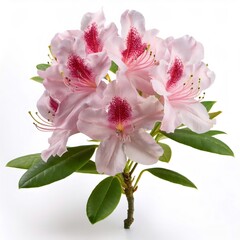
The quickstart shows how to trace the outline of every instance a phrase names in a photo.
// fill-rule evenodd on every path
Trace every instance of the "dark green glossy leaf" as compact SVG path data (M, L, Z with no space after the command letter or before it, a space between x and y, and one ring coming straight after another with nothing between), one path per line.
M200 103L204 105L204 106L207 110L209 112L214 104L217 102L215 101L204 101Z
M111 72L116 73L118 69L118 65L114 62L112 61L110 69Z
M68 151L60 157L56 156L57 157L52 157L46 162L42 161L35 164L22 176L19 182L19 188L25 188L38 187L46 185L62 179L68 176L79 169L89 161L95 150L96 145L88 145L86 146L82 146L78 147L68 148Z
M36 153L38 154L32 154L24 156L14 159L9 162L8 162L6 166L9 167L25 169L28 169L37 163L41 162L42 161L40 153Z
M192 147L201 150L205 151L219 154L223 155L227 155L234 156L234 155L232 151L226 144L219 140L213 137L208 133L198 134L188 129L176 129L174 133L170 133L162 132L165 136L173 140L178 142Z
M204 133L204 135L212 136L222 134L227 134L225 132L217 130L211 130L209 131ZM188 128L181 128L181 130L188 131L191 133L193 132Z
M117 206L121 197L121 186L119 180L115 177L108 177L102 181L95 187L90 196L87 203L87 215L89 219L89 221L93 224L105 218L111 214Z
M189 187L196 188L197 188L191 181L182 175L178 173L171 170L166 169L162 168L150 168L145 170L149 172L152 174L157 177L170 182L178 184Z
M46 64L42 63L44 64L39 64L35 67L39 70L44 71L49 67L51 66L48 64Z
M163 155L159 158L160 161L165 162L169 162L171 158L172 152L170 147L166 144L159 142L158 144L162 147L164 151Z
M94 162L90 160L88 162L75 172L83 173L94 174L99 174L96 169L96 167L95 162Z
M35 76L30 79L33 80L39 83L42 83L44 79L38 76Z
M211 130L203 134L211 136L222 134L227 134L225 132L217 130Z

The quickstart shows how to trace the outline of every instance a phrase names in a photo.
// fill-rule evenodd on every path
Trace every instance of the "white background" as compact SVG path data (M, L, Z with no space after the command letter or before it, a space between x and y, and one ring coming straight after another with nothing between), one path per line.
M36 240L115 239L208 240L240 240L240 176L239 139L240 41L239 15L240 5L235 1L169 1L154 0L104 1L69 1L20 1L8 1L0 3L0 109L1 113L0 134L0 240ZM217 100L214 110L224 111L217 119L216 129L229 133L218 137L229 145L235 153L235 158L207 153L168 141L174 151L170 164L159 163L159 165L179 172L186 176L198 186L198 190L187 188L160 180L148 174L144 175L135 196L136 203L135 220L131 230L124 230L122 222L126 214L126 202L123 196L119 205L112 215L102 222L92 225L88 221L85 212L85 205L90 192L103 177L99 176L74 174L67 178L51 185L36 189L18 189L18 181L24 170L6 168L5 164L12 159L26 154L39 152L47 147L48 133L37 132L27 112L36 110L35 105L43 90L41 85L28 79L36 74L35 65L47 61L48 46L55 33L70 29L79 29L81 18L84 13L98 11L102 6L109 24L112 20L119 25L120 14L126 9L136 9L144 14L147 28L159 28L162 39L169 36L179 37L185 34L192 35L205 46L205 61L216 74L216 82L206 93L206 100ZM80 144L85 141L80 135L71 140L69 144Z

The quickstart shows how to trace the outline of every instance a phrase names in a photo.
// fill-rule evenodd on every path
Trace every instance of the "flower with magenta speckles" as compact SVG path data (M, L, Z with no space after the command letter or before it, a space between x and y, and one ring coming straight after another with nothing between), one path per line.
M195 41L192 37L184 36L184 37L177 39L170 38L166 40L166 44L168 47L168 53L165 58L161 60L159 66L151 72L153 89L164 99L164 114L161 125L161 129L167 132L173 132L176 128L182 124L184 124L192 130L198 133L202 133L207 131L214 125L214 120L209 119L209 116L204 106L199 101L199 97L202 91L211 85L214 79L214 73L202 62L203 56L203 48L201 44Z
M149 134L145 130L153 127L154 123L162 114L162 106L158 100L152 96L145 98L140 97L135 89L134 90L126 79L121 79L121 80L110 82L104 92L102 102L96 106L90 106L79 113L78 126L79 130L88 136L93 139L102 140L96 152L96 165L98 172L113 175L122 172L126 163L127 157L136 162L144 164L152 164L157 162L159 158L163 153L162 149Z
M122 28L121 32L121 36L113 36L109 42L107 46L108 53L115 63L116 62L119 68L120 73L125 75L133 86L137 89L148 95L154 93L150 80L151 78L149 71L156 67L158 63L155 53L159 47L162 51L162 55L157 57L161 58L164 53L163 48L163 42L160 38L156 37L158 30L154 30L156 29L145 31L145 20L142 14L136 11L132 11L126 10L121 17L121 24ZM112 41L115 44L111 44Z

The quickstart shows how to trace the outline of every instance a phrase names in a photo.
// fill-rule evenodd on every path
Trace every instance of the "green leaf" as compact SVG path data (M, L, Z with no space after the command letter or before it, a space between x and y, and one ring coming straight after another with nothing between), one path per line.
M60 157L56 156L57 157L52 157L46 162L42 161L37 163L30 168L21 178L19 182L19 188L25 188L38 187L46 185L62 179L68 176L79 169L85 164L87 163L93 154L96 147L96 145L87 145L85 146L68 148L68 151Z
M204 101L200 103L204 105L204 106L207 110L209 112L214 104L217 102L215 101Z
M111 63L110 71L114 73L116 73L118 69L118 65L113 61Z
M219 140L211 136L211 132L209 133L198 134L188 129L176 129L174 133L170 133L162 132L165 136L173 140L178 142L192 147L201 150L205 151L219 154L223 155L227 155L234 156L234 154L232 151L226 144Z
M203 134L211 136L222 134L227 134L225 132L217 130L211 130ZM190 131L191 131L191 130L190 129Z
M42 161L40 153L36 153L38 154L32 154L24 156L14 159L9 162L8 162L6 166L9 167L25 169L28 169L37 163L41 162Z
M90 222L93 224L105 218L111 214L117 206L119 202L121 195L121 186L119 180L115 177L109 177L107 178L106 178L97 185L92 192L88 200L87 205L87 209L86 207L88 217Z
M96 167L95 162L94 162L90 160L88 162L75 172L82 173L95 174L99 174L96 169Z
M178 173L171 170L166 169L162 168L150 168L145 170L149 172L152 174L157 177L170 182L178 184L189 187L196 188L197 188L191 181L182 175Z
M221 111L216 111L218 112L213 112L209 113L209 118L212 119L216 117L223 112Z
M44 79L38 76L35 76L30 79L33 80L39 83L42 83Z
M204 135L212 136L222 134L227 134L225 132L217 130L211 130L209 131L204 133ZM186 128L181 128L181 130L188 131L191 133L194 132L189 129L190 128L184 127Z
M45 71L47 68L51 66L52 65L46 64L42 63L44 64L38 64L36 67L38 70Z
M158 159L163 162L167 162L168 163L170 161L172 153L171 149L167 144L161 143L159 142L158 144L162 147L164 151L163 155Z

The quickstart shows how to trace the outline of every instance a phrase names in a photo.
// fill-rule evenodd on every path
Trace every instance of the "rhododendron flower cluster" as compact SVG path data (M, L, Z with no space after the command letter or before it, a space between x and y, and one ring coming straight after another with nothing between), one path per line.
M146 171L162 179L190 187L196 186L184 176L173 171L161 168L150 168L142 170L135 180L133 174L138 164L149 165L154 164L160 161L169 162L171 155L171 148L162 141L165 137L201 150L227 155L233 155L231 149L225 144L213 136L223 132L210 130L215 123L215 118L221 111L209 113L215 101L203 101L206 89L213 83L215 75L203 61L204 55L203 45L188 35L178 38L169 37L165 39L160 37L157 29L146 30L144 15L134 10L126 10L121 17L121 30L113 23L106 25L103 11L85 14L82 19L81 26L78 30L69 30L55 35L51 41L49 48L50 52L50 62L37 65L39 75L32 78L42 83L45 89L37 104L38 112L34 114L30 112L36 126L39 130L52 132L49 142L49 147L40 154L31 155L11 161L8 166L25 168L29 165L29 169L20 180L20 187L31 187L42 186L64 178L74 172L105 174L111 176L104 180L93 190L87 205L87 213L90 221L94 223L108 216L116 207L122 193L126 195L129 207L127 218L124 222L124 227L129 228L133 221L133 194L137 189L142 173ZM68 139L74 134L85 135L97 145L88 145L72 148L67 147ZM90 160L96 148L95 161ZM25 161L25 165L20 164Z
M113 175L122 172L128 159L144 164L152 164L157 162L163 151L159 144L151 137L147 131L153 128L155 122L161 122L161 131L172 132L182 124L199 133L207 132L212 126L214 121L210 119L206 109L200 102L198 98L203 90L210 86L214 79L214 73L202 62L203 56L203 47L194 38L187 36L176 39L171 37L164 40L156 36L159 31L155 30L146 30L144 18L139 12L126 10L121 16L121 34L119 35L115 23L105 27L105 18L102 11L95 13L88 13L83 17L80 30L72 30L56 34L51 43L50 47L53 60L51 66L44 71L39 71L39 76L44 79L43 84L46 89L38 104L38 109L42 116L48 119L51 124L52 136L49 140L50 147L42 153L43 160L47 161L50 156L60 156L66 152L67 139L73 134L80 132L95 140L102 140L96 154L96 164L98 172ZM110 80L108 73L112 61L118 65L115 78ZM110 81L107 84L104 78Z

